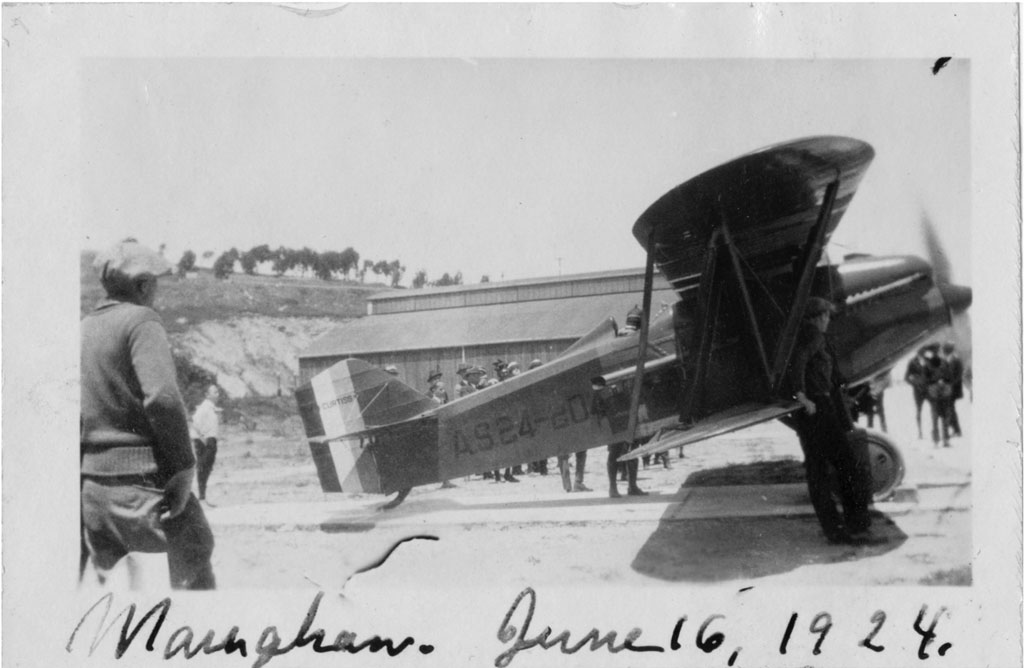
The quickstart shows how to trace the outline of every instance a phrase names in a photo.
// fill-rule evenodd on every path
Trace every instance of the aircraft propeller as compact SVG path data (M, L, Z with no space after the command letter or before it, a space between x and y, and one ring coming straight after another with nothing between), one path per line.
M970 367L971 353L971 324L969 315L967 310L972 301L972 291L970 287L953 284L952 279L952 265L930 217L927 212L922 210L921 215L921 229L928 260L932 267L934 281L950 313L951 325L947 338L953 341L966 367Z

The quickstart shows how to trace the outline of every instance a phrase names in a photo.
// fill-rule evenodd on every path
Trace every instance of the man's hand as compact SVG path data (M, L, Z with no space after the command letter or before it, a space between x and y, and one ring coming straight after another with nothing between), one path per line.
M816 412L816 406L813 402L809 400L803 392L797 392L796 397L797 401L801 404L808 415L814 415Z
M195 468L188 468L177 473L169 480L164 489L164 498L165 512L160 516L161 521L172 519L183 512L191 494L191 488L195 473Z

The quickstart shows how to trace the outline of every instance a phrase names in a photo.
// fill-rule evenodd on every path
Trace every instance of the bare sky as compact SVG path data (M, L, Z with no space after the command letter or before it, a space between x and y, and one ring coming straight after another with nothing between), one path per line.
M645 258L629 230L640 213L666 190L710 167L765 145L814 134L845 134L871 142L878 155L833 242L833 260L848 251L923 254L919 219L930 216L951 256L957 280L970 283L970 62L955 59L933 76L933 59L851 59L312 58L99 58L84 62L81 114L82 244L94 248L130 235L154 246L165 243L174 261L186 249L221 252L233 246L243 250L262 243L331 251L353 246L365 259L401 259L411 274L422 267L433 277L461 270L469 283L488 273L494 280L641 266Z

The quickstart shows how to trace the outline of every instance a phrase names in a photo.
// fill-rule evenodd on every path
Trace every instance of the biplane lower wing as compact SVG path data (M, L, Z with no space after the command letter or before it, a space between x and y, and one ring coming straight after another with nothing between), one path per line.
M658 453L736 431L751 426L787 415L801 408L797 401L785 401L770 404L750 403L737 406L708 416L692 427L685 429L662 430L647 443L619 458L624 461Z

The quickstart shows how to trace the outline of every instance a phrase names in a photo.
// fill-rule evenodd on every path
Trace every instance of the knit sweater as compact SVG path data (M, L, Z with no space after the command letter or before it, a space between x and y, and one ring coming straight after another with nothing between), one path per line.
M92 475L121 475L153 473L163 480L194 465L185 408L177 386L175 368L166 333L158 314L150 308L106 298L81 321L81 440L83 452L82 473Z

